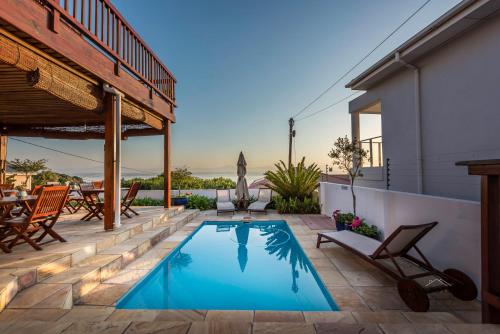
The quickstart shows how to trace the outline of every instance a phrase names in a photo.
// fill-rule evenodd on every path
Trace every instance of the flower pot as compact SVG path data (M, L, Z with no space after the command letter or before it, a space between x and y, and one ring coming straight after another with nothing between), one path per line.
M176 197L172 198L172 205L177 206L186 206L188 203L188 198L186 197Z
M335 222L336 226L336 230L339 231L345 230L345 224L340 222L335 221L337 222Z

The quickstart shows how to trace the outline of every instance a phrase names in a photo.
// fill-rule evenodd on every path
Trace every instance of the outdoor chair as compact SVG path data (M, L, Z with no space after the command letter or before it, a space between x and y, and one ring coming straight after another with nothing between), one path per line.
M267 205L271 202L272 198L272 190L267 188L261 188L258 193L258 197L256 202L250 204L247 210L250 215L252 211L253 212L263 212L267 214L267 210L266 209Z
M9 195L4 192L7 190L11 190L15 187L14 186L13 184L0 184L0 197L4 197Z
M42 250L41 241L49 234L53 239L47 242L58 240L64 243L66 240L53 230L63 208L70 187L62 186L54 186L52 187L44 187L39 194L33 207L32 211L28 217L19 217L12 219L2 220L0 223L0 248L8 252L17 245L27 243L37 250ZM42 231L39 236L35 236L38 231Z
M228 189L219 189L217 190L216 191L216 196L217 216L220 213L230 212L235 213L236 209L230 198L230 190Z
M92 181L91 184L92 185L94 189L99 189L103 188L104 182L105 181L100 180L98 181Z
M123 198L122 200L121 207L121 214L123 214L129 218L133 218L132 217L128 212L129 211L136 215L140 215L130 207L135 199L140 188L141 184L140 182L133 182L126 194Z
M104 204L99 197L98 192L94 192L93 190L98 189L93 186L93 184L79 184L80 189L80 193L82 197L82 204L79 208L83 207L89 212L80 219L83 220L88 221L94 217L97 217L98 219L102 219L101 215L103 214Z
M441 272L433 266L416 245L426 234L436 226L438 221L426 224L414 225L401 225L387 238L382 242L347 230L335 232L318 233L317 248L323 243L334 242L364 260L381 270L396 280L399 294L402 299L410 309L416 312L426 312L429 308L429 300L428 293L446 290L459 299L467 301L474 300L477 296L477 289L473 281L464 273L456 269L447 269ZM420 259L409 254L410 250L414 250Z

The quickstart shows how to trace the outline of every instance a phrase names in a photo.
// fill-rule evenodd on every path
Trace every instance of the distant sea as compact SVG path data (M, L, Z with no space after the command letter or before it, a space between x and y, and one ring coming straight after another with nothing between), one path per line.
M228 178L234 181L237 181L237 177L236 173L218 172L207 172L199 173L193 172L193 176L205 179L220 177ZM78 173L70 173L73 175L80 176L86 181L90 181L99 180L103 179L103 173L93 172L82 172ZM121 176L125 179L138 178L142 178L147 179L158 174L143 174L136 172L123 171ZM249 184L256 180L263 178L265 176L261 173L250 173L252 172L246 174L247 183Z

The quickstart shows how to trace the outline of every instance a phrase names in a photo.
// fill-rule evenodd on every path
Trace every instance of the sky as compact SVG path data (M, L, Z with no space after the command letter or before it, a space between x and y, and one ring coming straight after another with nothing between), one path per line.
M221 174L235 172L235 166L240 150L244 152L250 173L258 174L273 167L275 161L288 159L288 119L315 98L371 50L425 1L421 0L224 0L113 0L115 6L175 75L177 79L176 96L178 107L175 112L177 121L172 127L172 162L174 167L187 167L199 174L206 173ZM296 123L296 137L293 161L305 156L307 162L316 162L321 168L330 163L328 153L337 137L351 134L347 100L326 111ZM458 3L458 0L432 0L429 4L349 75L301 115L307 115L351 94L344 86L347 82ZM100 173L103 169L101 164L66 156L11 140L8 149L8 159L20 158L47 159L49 169L80 175L90 171ZM132 138L123 142L123 165L152 173L159 173L162 167L163 137ZM103 142L95 140L83 141L48 140L36 138L21 139L98 160L103 160ZM361 133L368 137L380 135L380 121L375 116L361 120Z

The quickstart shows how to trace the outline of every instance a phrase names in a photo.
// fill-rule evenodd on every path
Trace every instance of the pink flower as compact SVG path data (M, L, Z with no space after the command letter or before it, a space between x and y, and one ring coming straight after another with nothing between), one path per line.
M359 217L356 216L353 220L352 225L351 223L352 228L356 228L360 226L362 222L359 218Z

